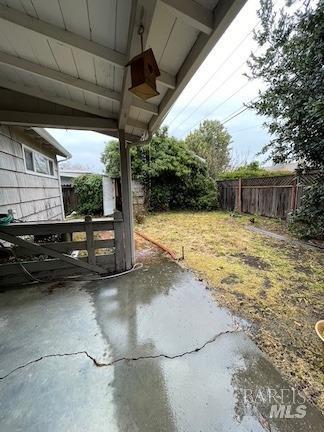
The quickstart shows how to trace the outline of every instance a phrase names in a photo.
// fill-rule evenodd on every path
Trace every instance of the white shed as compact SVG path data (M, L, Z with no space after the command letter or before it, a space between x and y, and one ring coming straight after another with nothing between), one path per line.
M70 153L61 146L48 132L41 128L27 129L2 125L0 129L0 213L7 213L12 210L16 219L24 221L55 220L60 220L64 219L64 214L57 156L70 157Z

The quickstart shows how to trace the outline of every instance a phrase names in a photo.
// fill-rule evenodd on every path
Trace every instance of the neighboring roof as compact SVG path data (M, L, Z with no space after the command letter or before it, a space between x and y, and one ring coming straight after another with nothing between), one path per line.
M81 170L60 169L60 176L63 177L75 178L76 177L87 174L92 174L92 172L91 171Z
M298 165L298 163L296 162L292 162L290 163L277 164L275 165L271 166L267 166L263 167L267 170L272 171L284 171L293 172L297 169Z
M49 144L54 148L56 154L67 158L71 158L72 156L53 136L48 133L45 129L35 127L30 129L33 131Z
M6 95L5 104L0 100L0 123L9 124L94 130L118 137L118 130L125 130L127 141L138 141L156 131L183 90L247 0L138 0L77 2L79 7L74 6L75 2L46 0L33 2L33 7L25 7L25 1L0 1L0 20L1 24L0 43L0 90ZM143 49L152 48L161 74L156 81L159 95L145 102L132 95L128 90L130 86L130 68L124 66L142 50L138 30L141 23L144 28ZM244 28L238 28L238 32L245 32ZM8 91L17 92L11 97ZM36 104L33 98L44 103ZM19 95L25 96L23 101Z

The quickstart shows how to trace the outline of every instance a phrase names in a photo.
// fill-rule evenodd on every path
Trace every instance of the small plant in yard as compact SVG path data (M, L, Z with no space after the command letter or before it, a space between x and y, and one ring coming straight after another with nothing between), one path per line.
M143 224L145 219L145 213L143 211L137 210L134 214L134 218L137 224Z
M88 174L81 176L77 177L74 181L74 185L75 191L78 197L78 206L77 211L79 214L96 215L103 215L103 203L102 176L97 174Z

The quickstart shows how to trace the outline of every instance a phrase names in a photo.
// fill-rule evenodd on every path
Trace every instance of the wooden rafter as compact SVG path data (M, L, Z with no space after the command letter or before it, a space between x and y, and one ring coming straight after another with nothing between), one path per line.
M214 18L213 29L209 36L201 32L177 74L177 87L173 90L169 89L161 102L159 106L159 115L153 116L149 124L149 131L154 131L159 127L172 106L191 79L202 63L236 16L247 0L219 0L213 12Z
M123 68L127 62L126 55L117 51L94 42L76 34L40 20L11 8L0 5L0 19L4 20L50 39L97 58L118 67ZM175 88L175 77L166 72L162 71L161 75L158 80L159 83L169 88Z
M171 13L178 18L200 31L207 34L211 33L213 29L213 12L204 7L198 3L192 0L162 0L162 1Z

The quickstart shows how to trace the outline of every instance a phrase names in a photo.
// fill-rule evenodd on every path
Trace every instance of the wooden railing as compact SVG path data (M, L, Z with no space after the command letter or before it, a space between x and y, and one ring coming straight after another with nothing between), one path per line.
M113 217L93 219L87 215L84 220L76 220L36 222L15 223L0 227L0 239L6 248L1 247L3 255L12 255L11 262L5 262L3 258L0 267L0 287L38 280L46 281L57 280L63 277L87 273L96 273L101 275L124 271L125 269L124 224L121 212L115 212ZM41 236L49 237L62 234L68 236L71 241L54 241L38 242L34 241ZM112 238L102 239L97 237L96 232L113 232ZM84 233L84 239L77 241L73 239L73 233ZM105 252L98 255L98 249ZM75 251L81 256L75 257Z

